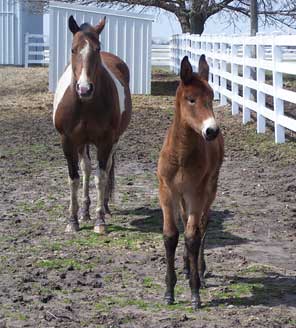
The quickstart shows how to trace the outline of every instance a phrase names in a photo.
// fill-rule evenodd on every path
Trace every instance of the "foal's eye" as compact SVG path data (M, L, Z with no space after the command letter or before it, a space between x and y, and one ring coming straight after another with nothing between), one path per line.
M196 101L195 98L189 97L187 99L190 105L194 105Z

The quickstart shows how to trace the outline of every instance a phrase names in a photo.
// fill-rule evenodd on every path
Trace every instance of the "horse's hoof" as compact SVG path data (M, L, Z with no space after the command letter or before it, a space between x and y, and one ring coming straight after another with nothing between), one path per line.
M166 305L170 305L174 304L174 296L172 294L168 293L166 293L164 298Z
M105 224L98 224L100 225L95 225L94 228L94 233L101 234L105 234L107 233L107 229Z
M78 222L76 223L69 223L66 227L65 232L68 233L74 233L79 231L79 226Z
M200 308L201 306L200 296L199 295L195 295L193 296L192 297L192 306L193 310L196 310Z

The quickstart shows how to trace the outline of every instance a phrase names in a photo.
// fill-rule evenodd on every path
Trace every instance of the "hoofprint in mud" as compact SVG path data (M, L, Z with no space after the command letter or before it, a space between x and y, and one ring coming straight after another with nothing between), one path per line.
M67 171L58 136L52 126L51 112L53 96L47 93L47 70L40 68L0 68L0 128L1 132L0 171L1 190L0 207L1 218L0 231L0 323L9 327L169 327L295 327L295 274L295 221L296 217L295 200L295 142L279 146L274 144L272 134L256 135L254 125L241 126L240 118L230 116L228 108L216 107L215 113L225 138L226 152L225 161L222 167L217 197L212 210L205 252L208 265L207 288L201 290L202 308L193 314L188 302L190 295L188 284L182 273L182 234L176 258L177 277L176 304L167 308L163 303L165 265L161 217L157 194L156 163L165 133L172 119L173 96L133 96L134 114L129 128L118 146L117 183L109 236L98 236L93 233L91 224L84 224L78 235L65 236L63 226L66 222L68 198ZM95 185L90 181L90 196L95 197ZM95 206L91 206L89 213L95 215ZM161 80L158 84L164 90L165 83Z

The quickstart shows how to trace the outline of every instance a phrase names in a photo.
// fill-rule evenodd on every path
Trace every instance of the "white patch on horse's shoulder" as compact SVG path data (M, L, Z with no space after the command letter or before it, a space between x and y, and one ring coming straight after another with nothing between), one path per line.
M53 122L54 120L56 111L58 107L58 106L62 99L68 87L70 86L72 78L72 68L70 64L62 75L58 83L55 94L54 98L54 102L53 109L54 107L53 116Z
M119 99L120 111L121 115L125 110L125 95L124 88L121 83L116 77L113 73L107 66L103 61L102 63L104 67L107 71L113 80L116 86L118 94Z

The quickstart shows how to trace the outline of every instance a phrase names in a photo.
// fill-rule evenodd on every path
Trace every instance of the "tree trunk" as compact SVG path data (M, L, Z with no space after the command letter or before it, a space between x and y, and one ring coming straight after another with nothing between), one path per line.
M188 15L187 15L184 13L179 13L181 14L176 14L177 17L180 23L182 31L182 33L190 33L190 23Z
M205 26L206 19L203 14L197 15L191 14L190 17L190 33L193 34L197 34L201 35L203 33Z

